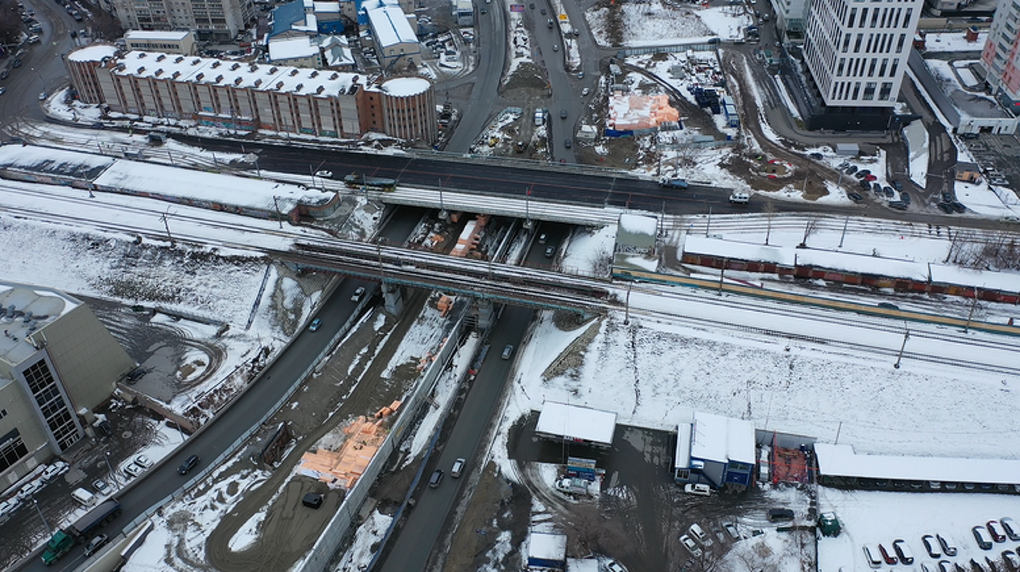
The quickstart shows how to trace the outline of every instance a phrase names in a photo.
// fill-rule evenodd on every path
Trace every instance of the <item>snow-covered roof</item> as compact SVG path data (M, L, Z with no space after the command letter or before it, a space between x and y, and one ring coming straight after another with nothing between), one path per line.
M116 54L117 50L116 46L105 44L93 44L70 52L67 57L69 61L82 62L90 61L94 62L98 62L108 57L112 57Z
M968 269L959 267L930 264L931 278L933 283L948 284L975 287L980 289L995 290L1005 292L1020 292L1020 275L1014 272L1002 271L996 272Z
M300 0L295 1L278 5L273 9L271 14L272 20L272 28L270 34L272 36L282 33L290 29L295 24L299 22L305 23L305 10L303 4Z
M237 177L141 162L119 160L94 181L97 186L124 190L132 194L149 194L157 196L173 196L255 209L265 212L289 213L297 204L316 204L329 199L329 195L292 184L277 183L272 181ZM174 185L167 185L167 181L173 181Z
M688 423L682 423L678 425L678 436L674 459L674 468L686 468L690 467L690 452L691 446L692 424Z
M551 533L532 531L529 538L529 545L528 554L529 558L537 558L545 560L563 561L566 556L566 547L567 539L566 535L562 534Z
M928 280L927 263L892 259L848 253L829 251L818 251L810 249L795 249L797 264L856 273L882 276L908 278L918 280Z
M905 457L886 455L857 455L851 445L841 444L815 443L819 474L825 476L859 477L904 480L928 480L945 482L1006 484L1020 484L1020 460L929 457Z
M151 31L133 30L125 32L124 37L127 40L157 40L180 41L186 38L191 33L188 31Z
M427 79L416 77L400 77L388 80L379 85L369 88L370 90L379 91L395 97L403 97L416 95L427 92L431 88L431 84Z
M683 252L690 253L761 262L767 262L790 266L794 265L794 249L782 247L769 246L710 238L688 234L685 238Z
M359 74L283 66L244 63L208 58L139 51L132 51L116 61L124 64L125 68L114 73L125 76L170 78L177 74L176 81L255 88L264 91L272 91L319 94L324 97L347 93L357 82Z
M26 339L28 335L80 305L78 300L60 292L44 288L12 283L0 282L0 304L4 311L2 328L7 335L0 337L0 360L12 365L19 364L39 351ZM16 318L7 315L16 311L23 313ZM25 319L27 315L33 316L26 323ZM40 258L45 258L45 253L39 253Z
M116 158L57 149L33 146L5 145L0 147L0 169L9 169L17 171L30 172L52 175L64 178L73 178L85 180L93 179L116 162Z
M755 460L755 430L752 422L703 412L695 412L692 432L690 457L697 459L726 463L731 461L754 464Z
M340 7L339 2L317 2L313 2L313 11L316 13L340 13Z
M285 60L289 59L315 57L318 53L318 48L310 38L306 36L288 38L272 39L268 43L270 61Z
M382 48L403 43L410 43L417 44L418 40L406 16L398 6L390 5L384 5L367 9L366 12L368 17L378 45Z
M622 214L619 219L617 242L623 244L643 248L650 248L654 247L658 224L658 220L652 216L626 214Z
M611 445L615 429L617 414L613 412L599 410L556 402L548 401L543 404L536 427L536 432L573 439L579 439L599 444Z

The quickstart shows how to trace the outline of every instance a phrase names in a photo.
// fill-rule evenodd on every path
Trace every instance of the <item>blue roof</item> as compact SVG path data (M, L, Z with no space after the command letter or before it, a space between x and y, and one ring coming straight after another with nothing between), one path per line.
M274 36L289 30L295 23L299 22L303 24L305 20L304 6L302 0L295 0L295 1L277 6L273 11L273 26L269 36Z

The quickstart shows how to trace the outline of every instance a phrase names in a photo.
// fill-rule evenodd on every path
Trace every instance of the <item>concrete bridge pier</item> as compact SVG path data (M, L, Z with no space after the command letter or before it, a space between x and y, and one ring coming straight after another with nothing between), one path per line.
M475 316L475 326L477 330L484 331L490 328L494 323L494 310L492 301L488 299L476 298L473 307L473 312Z
M402 313L404 302L402 290L398 285L384 281L381 286L383 295L384 306L385 312L393 316L397 316Z

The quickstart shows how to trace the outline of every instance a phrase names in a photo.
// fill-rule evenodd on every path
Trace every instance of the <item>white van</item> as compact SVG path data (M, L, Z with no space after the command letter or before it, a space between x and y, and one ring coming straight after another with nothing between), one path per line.
M709 547L713 544L712 540L698 524L694 523L689 527L688 531L689 535L705 547Z
M729 198L729 202L733 204L748 204L751 196L750 193L741 191L734 191Z
M77 502L85 507L90 507L96 504L97 499L94 494L83 488L77 488L72 493L72 498Z

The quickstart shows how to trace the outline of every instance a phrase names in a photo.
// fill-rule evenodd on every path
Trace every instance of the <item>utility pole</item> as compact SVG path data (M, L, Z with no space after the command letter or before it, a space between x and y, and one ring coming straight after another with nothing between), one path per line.
M909 328L905 332L904 338L897 359L896 363L894 365L894 369L899 369L901 361L907 341L910 339L909 334Z
M41 510L35 497L33 495L32 500L34 505L44 525L47 529L50 535L53 535L53 530L48 523L45 518Z
M168 239L170 243L171 247L175 246L175 241L172 236L168 224L168 217L169 213L167 212L161 215L161 219L164 224L165 229Z
M283 216L279 204L279 196L273 196L274 203L278 217L279 228L282 229L283 227L282 222Z
M710 206L709 205L708 212L708 216L706 224L706 229L705 234L706 238L709 236L711 220L712 211L712 207Z
M839 248L843 248L844 240L847 229L849 217L847 216L845 220L844 224L839 245Z
M979 289L975 287L973 301L970 309L965 327L964 333L969 333L969 326L972 320L973 315L977 305L979 292Z
M624 325L629 325L629 300L633 283L628 281L628 286L626 298L625 303L625 316Z

